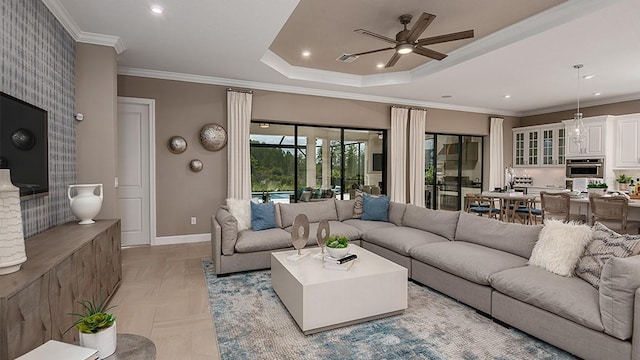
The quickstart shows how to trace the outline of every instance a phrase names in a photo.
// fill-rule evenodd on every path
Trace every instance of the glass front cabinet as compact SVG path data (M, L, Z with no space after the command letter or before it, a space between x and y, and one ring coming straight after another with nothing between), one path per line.
M564 166L565 162L566 138L563 123L555 124L516 128L513 129L513 158L514 166L519 167L537 167Z

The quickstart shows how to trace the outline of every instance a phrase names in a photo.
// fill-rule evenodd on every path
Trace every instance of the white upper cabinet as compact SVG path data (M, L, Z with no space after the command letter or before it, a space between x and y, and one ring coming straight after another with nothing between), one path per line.
M575 142L572 140L572 136L574 129L574 120L567 120L563 121L566 130L567 138L567 147L566 156L571 158L576 157L588 158L591 157L605 157L606 147L607 123L611 116L600 116L582 119L587 130L587 134L585 144L582 148Z
M617 140L615 143L615 168L640 168L640 114L630 114L616 117L615 132L616 132L615 137Z
M540 126L522 127L513 129L513 165L517 167L560 166L564 166L565 160L566 139L564 126L560 123Z

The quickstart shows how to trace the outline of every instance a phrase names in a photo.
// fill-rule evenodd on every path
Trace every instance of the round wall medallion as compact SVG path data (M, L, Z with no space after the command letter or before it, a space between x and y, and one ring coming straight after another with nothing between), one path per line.
M169 151L175 154L179 154L184 152L187 148L187 143L185 139L183 137L179 136L174 136L169 139L168 143L168 147Z
M11 136L11 139L15 147L21 150L28 150L32 149L35 145L36 140L34 135L31 131L21 128L14 131Z
M194 159L190 161L189 166L192 172L200 172L203 168L203 163L201 160L197 159Z
M207 124L201 129L199 138L201 144L206 150L213 151L217 151L221 149L226 145L227 139L227 134L225 129L219 125L215 124Z

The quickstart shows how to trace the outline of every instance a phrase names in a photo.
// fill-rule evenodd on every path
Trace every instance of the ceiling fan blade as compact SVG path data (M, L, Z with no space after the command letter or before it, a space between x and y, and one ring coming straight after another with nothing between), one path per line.
M400 58L402 56L396 52L395 52L391 58L389 60L385 66L385 68L389 68L395 65Z
M458 40L469 38L474 38L474 30L469 30L437 36L421 39L417 40L417 45L422 46L436 44L441 43Z
M413 53L414 53L434 59L439 60L441 60L447 57L447 55L433 50L416 46L415 48L414 46Z
M424 12L417 21L412 28L407 38L407 42L412 43L418 39L418 38L425 30L431 23L435 18L437 16Z
M383 51L390 50L394 49L394 47L386 47L388 48L384 48L368 51L359 53L351 54L349 55L354 56L359 56L374 53Z
M364 29L357 29L353 31L361 34L370 36L386 42L394 44L398 44L399 43L395 40L382 35L380 35Z

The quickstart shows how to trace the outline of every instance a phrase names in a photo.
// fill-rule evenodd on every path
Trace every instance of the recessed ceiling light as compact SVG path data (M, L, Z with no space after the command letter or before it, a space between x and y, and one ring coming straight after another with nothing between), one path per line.
M383 63L379 63L375 66L378 68L382 68L386 65Z
M507 99L511 98L511 95L507 95L509 94L503 96L505 97L503 98Z
M587 80L590 79L594 78L596 76L594 75L587 75L583 76L583 79Z
M151 11L156 14L162 14L164 11L163 7L158 5L155 5L151 6Z
M595 96L599 96L602 94L600 92L596 92L592 94Z
M302 56L305 57L309 57L311 54L311 52L307 50L306 50L302 52Z
M443 95L440 97L445 98L452 98L452 95Z

